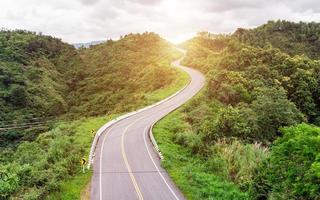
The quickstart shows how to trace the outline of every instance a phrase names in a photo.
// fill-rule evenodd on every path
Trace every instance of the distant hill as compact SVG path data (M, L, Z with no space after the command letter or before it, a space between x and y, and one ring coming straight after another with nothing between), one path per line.
M102 40L100 41L93 41L85 43L76 43L72 45L77 49L82 48L89 48L91 46L103 43L104 42L106 41Z
M313 22L309 23L302 22L296 23L283 20L276 21L270 21L267 23L256 28L250 29L246 29L240 28L232 35L241 41L254 46L264 47L270 44L274 47L278 48L283 51L291 55L299 55L304 54L314 59L320 59L320 23Z

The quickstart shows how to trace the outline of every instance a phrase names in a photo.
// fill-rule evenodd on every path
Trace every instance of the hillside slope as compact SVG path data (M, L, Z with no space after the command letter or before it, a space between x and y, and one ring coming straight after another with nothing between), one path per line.
M128 34L118 41L112 41L110 40L103 44L92 46L92 48L80 50L80 55L84 64L80 70L78 80L78 84L69 97L72 105L70 113L81 113L87 115L105 114L114 110L119 112L131 110L138 105L142 105L146 100L145 94L152 91L158 90L171 83L174 79L175 72L170 67L170 61L180 55L172 47L171 45L156 34L152 33L146 33L142 34Z
M187 55L184 61L184 65L193 67L206 73L207 85L202 94L158 125L159 133L160 146L167 157L165 165L177 183L190 199L317 199L320 190L319 163L320 148L318 139L320 135L319 129L316 125L320 126L320 62L316 59L320 52L316 48L316 43L295 39L306 27L312 27L309 33L313 35L318 35L319 24L312 23L308 24L302 23L298 24L279 21L266 24L251 30L242 29L231 35L216 35L204 32L184 44L187 50ZM296 27L274 33L270 31L287 24ZM181 156L171 156L169 152L175 152ZM230 188L227 190L218 190L226 187Z
M70 87L73 83L72 77L73 77L80 60L77 52L71 45L64 43L60 40L49 36L37 35L36 33L24 31L8 31L4 30L0 32L0 126L9 129L0 135L0 147L16 140L28 140L33 139L39 131L25 126L19 130L9 128L20 125L45 121L51 119L64 113L68 110L68 104L66 97L70 91ZM37 127L46 130L47 126Z
M291 55L300 55L304 54L309 57L313 59L320 59L320 23L314 23L316 22L308 23L303 22L297 23L281 20L277 21L270 21L265 24L253 29L239 29L232 35L241 41L253 46L265 47L271 44L273 47L278 48L282 51Z

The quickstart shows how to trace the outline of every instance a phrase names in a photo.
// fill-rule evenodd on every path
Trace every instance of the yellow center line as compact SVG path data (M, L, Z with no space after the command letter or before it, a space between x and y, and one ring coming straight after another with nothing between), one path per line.
M136 192L138 196L139 200L143 200L143 196L142 195L139 187L132 172L130 165L129 165L127 157L125 152L124 143L124 137L128 129L129 128L138 121L145 117L141 117L132 123L128 126L127 126L122 135L121 141L121 145L122 155L126 166L132 182L134 186Z

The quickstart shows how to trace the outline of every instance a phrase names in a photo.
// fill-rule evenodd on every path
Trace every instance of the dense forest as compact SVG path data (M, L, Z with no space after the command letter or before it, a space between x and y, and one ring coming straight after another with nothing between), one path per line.
M96 130L110 119L122 113L127 112L158 100L161 95L168 95L164 89L169 88L174 92L177 86L178 71L170 67L170 62L180 54L167 42L154 33L132 34L124 36L118 41L111 40L87 49L76 50L73 46L63 42L59 39L31 32L19 30L15 31L1 30L0 36L0 173L7 176L0 180L0 199L45 199L51 194L60 190L64 181L82 173L79 163L79 158L86 157L92 140L92 129Z
M179 115L172 116L173 120L180 120L182 125L172 129L173 133L171 139L174 143L183 147L203 162L196 169L201 169L204 174L219 180L210 186L204 181L199 185L199 179L187 178L184 184L195 185L203 190L197 190L189 196L193 199L210 199L216 196L222 199L320 199L320 187L320 139L320 100L320 63L319 59L320 24L312 23L295 23L284 21L269 22L257 28L248 30L239 29L232 35L218 35L202 32L196 37L186 42L184 46L188 51L184 64L200 70L206 74L207 84L201 94L181 110ZM220 191L212 188L221 188L227 182L236 190Z
M80 60L76 51L71 45L64 43L60 40L52 37L25 31L12 31L2 30L0 33L0 125L5 129L0 136L0 146L6 145L18 140L33 140L41 130L29 129L25 129L27 125L31 124L36 125L38 129L46 130L49 126L44 126L41 122L50 120L51 121L55 120L55 117L65 113L68 109L68 104L66 97L73 83L73 77ZM26 130L20 131L12 128L19 125Z
M296 55L300 55L304 54L312 59L320 59L320 23L313 22L309 23L299 22L301 23L294 23L287 21L280 20L278 21L270 21L267 23L254 29L248 30L239 28L233 35L235 37L239 39L240 41L256 47L266 47L270 45L283 51L292 56Z

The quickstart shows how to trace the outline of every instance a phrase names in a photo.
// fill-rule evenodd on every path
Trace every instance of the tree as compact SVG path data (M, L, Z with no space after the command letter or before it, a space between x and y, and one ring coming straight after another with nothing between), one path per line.
M255 199L306 199L304 200L318 199L320 190L320 128L315 126L305 124L301 124L296 126L284 128L281 129L283 136L276 140L272 149L270 157L262 164L256 176L251 192L251 196Z
M286 91L282 88L277 89L275 88L258 88L255 92L255 96L257 96L256 100L252 101L251 107L256 113L260 113L257 116L258 125L259 129L258 132L260 136L259 138L264 141L271 142L276 139L280 135L278 129L281 127L293 125L303 122L305 119L302 113L296 108L295 104L288 100L286 96Z
M7 100L13 104L14 106L18 106L22 107L26 106L27 102L27 92L24 86L13 84L10 89L9 96L8 95Z

